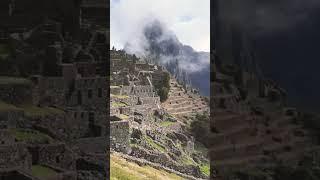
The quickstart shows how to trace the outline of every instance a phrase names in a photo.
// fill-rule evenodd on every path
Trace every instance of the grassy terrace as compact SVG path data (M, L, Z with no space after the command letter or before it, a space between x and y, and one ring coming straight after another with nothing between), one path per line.
M10 129L11 134L19 141L30 143L36 143L45 144L50 143L55 141L50 137L47 135L37 131L28 129Z
M25 111L25 115L28 117L43 117L51 115L64 114L64 111L61 110L56 108L50 107L40 107L29 105L24 105L20 107Z
M126 99L130 97L126 95L118 95L110 94L110 98L111 97L122 99Z
M38 165L33 165L31 168L31 174L36 177L40 179L48 179L52 177L54 177L58 175L58 173L52 169L44 166Z
M31 81L27 79L23 78L15 77L4 76L0 76L0 85L31 85Z
M19 110L24 111L26 116L29 117L42 117L50 115L62 114L65 112L61 110L56 108L50 107L39 107L31 105L24 105L18 106L18 107L12 104L9 104L2 101L0 101L0 112L7 111L12 111Z
M125 159L118 157L114 155L111 155L110 172L110 176L111 180L151 180L149 179L158 180L180 180L184 179L174 174L164 171L158 170L149 166L140 166L134 163L126 161Z
M23 109L18 108L15 106L11 104L6 103L2 101L0 101L0 112L7 111L21 110Z
M128 105L122 102L112 102L111 105L111 107L116 107L114 108L121 107L125 107Z
M200 166L200 170L204 175L209 176L210 174L210 165L208 164L203 164Z
M121 115L118 115L118 117L124 120L128 119L130 117L128 116L123 114L119 114Z
M176 123L177 122L166 121L164 121L160 123L160 126L164 127L168 127Z
M161 152L166 152L165 148L162 146L153 141L153 139L152 139L148 136L144 136L144 137L146 141L151 147L160 151Z
M5 58L9 56L10 52L10 50L8 46L4 44L0 44L0 58Z

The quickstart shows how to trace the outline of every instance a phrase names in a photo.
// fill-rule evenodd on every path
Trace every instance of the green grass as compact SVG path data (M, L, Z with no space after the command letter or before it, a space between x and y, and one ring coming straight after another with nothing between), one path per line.
M54 142L54 141L52 138L45 134L34 130L20 129L10 129L11 134L19 141L30 143L39 143L44 144Z
M182 161L180 162L186 165L197 165L190 156L189 156L185 154L184 153L181 157L180 161Z
M197 141L196 140L194 145L195 151L196 151L202 154L207 154L208 153L208 149L201 143Z
M64 111L61 110L56 108L50 107L39 107L31 105L22 105L21 108L25 111L25 115L28 117L43 117L51 115L64 114Z
M23 78L14 77L4 76L0 76L0 85L30 85L32 84L30 80Z
M210 165L208 164L203 164L200 166L200 170L204 175L209 176L210 174Z
M121 115L118 115L118 117L124 120L128 119L130 117L128 116L123 114L119 114Z
M31 168L31 174L36 177L40 179L46 179L57 175L58 173L52 169L50 168L45 167L40 165L33 165Z
M1 44L0 45L0 57L4 59L8 57L10 54L10 50L8 46L9 45Z
M166 152L165 148L162 146L154 142L153 139L149 138L151 137L145 136L144 137L144 138L149 145L153 148L159 150L161 152Z
M110 179L113 180L151 180L149 179L156 180L180 180L184 179L174 174L166 172L167 171L158 170L149 166L140 166L134 163L126 161L126 160L120 157L114 156L116 155L111 155L110 170Z
M11 104L6 103L2 101L0 101L0 112L9 111L20 110L22 109L18 108L15 106Z
M160 123L160 126L164 127L168 127L176 123L174 122L168 121L164 121Z
M118 95L110 94L110 97L113 97L121 99L126 99L130 97L126 95Z
M111 105L111 107L116 107L114 108L121 107L125 107L128 105L122 102L112 102Z

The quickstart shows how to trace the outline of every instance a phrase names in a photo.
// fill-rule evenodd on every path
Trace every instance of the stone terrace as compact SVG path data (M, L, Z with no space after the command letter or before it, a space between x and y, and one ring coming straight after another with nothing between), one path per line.
M191 94L193 93L187 92L174 78L170 78L170 88L168 100L162 104L163 106L170 114L175 115L183 115L198 112L208 111L209 110L209 106L205 99L196 94Z
M303 130L301 126L292 123L292 117L286 115L282 112L273 113L267 116L259 116L246 112L242 113L228 112L220 109L214 112L215 125L214 125L217 132L211 140L211 144L212 148L210 152L212 160L212 166L221 172L235 168L242 168L261 165L266 166L271 165L275 158L283 161L294 160L302 154L304 147L308 147L308 143L311 143L311 139L307 137L307 132Z

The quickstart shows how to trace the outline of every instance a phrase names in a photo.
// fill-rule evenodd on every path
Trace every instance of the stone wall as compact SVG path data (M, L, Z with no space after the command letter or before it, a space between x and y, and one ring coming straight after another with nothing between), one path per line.
M105 110L107 106L107 101L106 101L108 89L106 77L92 77L90 78L84 78L76 79L75 84L75 89L71 97L71 102L70 100L69 106L79 106L79 105L83 108L91 109L95 109L105 111Z
M16 128L20 121L21 122L22 122L24 118L24 111L20 110L11 110L9 111L0 111L0 129L3 128Z
M0 128L0 141L1 145L6 145L15 143L15 139L12 135L9 130L1 130Z
M51 144L49 145L44 145L39 148L39 163L43 165L48 165L54 167L61 168L67 170L75 170L76 167L74 153L63 144Z
M25 169L27 170L31 168L32 161L31 156L28 152L28 151L25 144L21 143L16 143L18 144L6 145L0 145L0 169Z
M130 122L122 120L124 121L120 121L110 122L110 148L115 150L117 151L121 151L127 153L129 150L130 140L129 123Z
M28 84L1 84L0 82L0 99L10 104L20 104L25 103L32 102L32 95L31 82Z
M108 145L108 138L106 137L97 137L95 138L83 138L76 140L76 145L81 151L89 154L96 153L106 153L107 149L109 148Z
M68 120L65 115L66 114L57 114L55 115L51 115L43 117L39 117L29 118L27 120L31 125L39 131L59 139L67 139L69 138L71 133L73 133L68 130L72 128L72 123L68 122Z
M41 105L48 105L60 107L65 107L66 103L66 97L65 95L67 91L68 86L65 81L63 77L39 77L37 81L37 83L35 83L35 89L38 93L39 94L34 93L34 96L38 97L40 106Z

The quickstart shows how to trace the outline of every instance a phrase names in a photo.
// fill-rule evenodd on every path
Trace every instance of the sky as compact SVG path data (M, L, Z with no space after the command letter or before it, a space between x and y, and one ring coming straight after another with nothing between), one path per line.
M151 0L111 0L110 33L111 47L113 46L118 49L122 49L127 42L134 36L140 33L145 24L151 18L155 18L159 20L163 23L177 36L181 43L192 46L197 51L203 51L210 52L210 0L163 0L159 1Z

